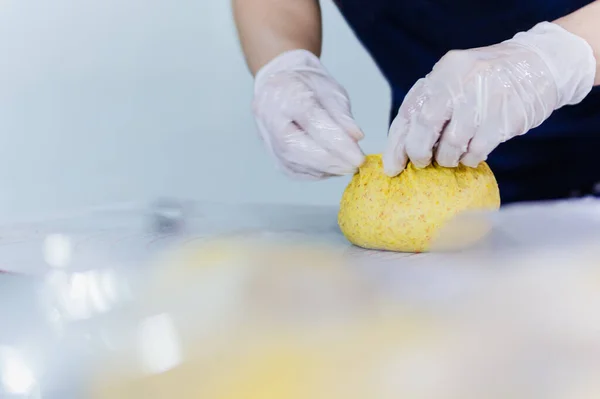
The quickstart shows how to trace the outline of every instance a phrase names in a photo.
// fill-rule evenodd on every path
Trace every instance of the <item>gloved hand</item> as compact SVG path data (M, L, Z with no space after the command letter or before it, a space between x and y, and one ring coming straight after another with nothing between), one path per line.
M547 119L553 111L563 106L580 102L592 89L595 76L595 60L592 49L586 41L555 24L544 22L497 45L469 50L449 52L434 66L432 72L417 82L406 96L390 129L388 143L383 156L385 173L394 177L404 169L408 160L418 167L426 167L434 158L440 166L455 167L460 163L475 168L501 143L511 138L524 134Z
M294 50L280 55L258 71L255 81L255 95L253 103L253 109L261 136L268 149L284 172L293 177L309 179L320 179L336 175L353 174L364 161L364 155L356 142L364 137L352 116L347 93L328 73L314 54L304 50Z

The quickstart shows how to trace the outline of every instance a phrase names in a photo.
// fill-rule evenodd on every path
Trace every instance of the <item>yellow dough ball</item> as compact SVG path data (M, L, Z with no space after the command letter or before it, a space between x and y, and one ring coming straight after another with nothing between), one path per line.
M482 163L476 168L469 168L462 165L456 168L445 168L435 164L422 169L417 168L409 163L404 171L398 176L391 178L384 174L381 155L369 155L344 192L338 217L338 222L342 232L351 243L364 248L405 252L423 252L429 250L433 241L448 222L461 212L469 210L497 210L500 205L499 190L494 175L487 164ZM485 234L485 226L470 221L467 225L470 231L461 233L461 237L454 237L464 246ZM465 230L465 226L461 226L457 230Z

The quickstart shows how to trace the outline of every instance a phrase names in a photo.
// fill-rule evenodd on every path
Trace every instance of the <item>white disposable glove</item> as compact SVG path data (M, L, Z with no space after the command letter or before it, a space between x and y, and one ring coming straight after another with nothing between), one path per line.
M347 92L329 75L316 55L304 50L295 50L281 54L261 69L256 76L253 109L262 139L282 170L292 177L308 179L320 179L336 175L353 174L364 161L364 155L356 142L364 137L352 116Z
M543 22L526 32L519 33L509 40L493 46L461 51L450 51L434 66L432 72L417 82L406 96L390 129L387 147L384 153L384 171L391 176L399 175L409 160L417 167L426 167L434 158L440 166L455 167L460 163L475 168L501 143L511 138L524 134L547 119L553 111L563 106L578 103L591 91L594 82L596 63L592 49L586 41L555 24Z

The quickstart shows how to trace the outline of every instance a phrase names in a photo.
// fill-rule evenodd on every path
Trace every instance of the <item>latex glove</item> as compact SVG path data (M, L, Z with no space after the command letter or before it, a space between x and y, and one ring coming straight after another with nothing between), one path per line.
M347 93L329 74L315 55L305 50L294 50L280 55L258 71L255 81L255 97L253 103L253 109L262 139L282 170L292 177L311 179L320 179L335 175L353 174L364 161L364 155L356 142L365 137L353 119Z
M593 88L596 64L592 49L586 41L555 24L544 21L527 32L521 32L509 40L493 46L461 51L451 51L436 64L430 74L416 83L406 96L390 129L387 147L384 153L384 171L393 177L403 170L409 160L417 167L426 167L434 158L440 166L455 167L460 163L475 168L501 143L511 138L524 134L547 119L553 111L565 105L579 103Z

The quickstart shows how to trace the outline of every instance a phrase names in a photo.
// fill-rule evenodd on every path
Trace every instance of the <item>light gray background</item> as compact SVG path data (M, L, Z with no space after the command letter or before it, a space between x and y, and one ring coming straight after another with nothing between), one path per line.
M344 178L315 183L291 181L277 171L261 146L250 111L252 81L244 63L236 38L228 0L54 0L50 2L35 2L31 0L3 0L0 8L0 222L36 218L50 214L123 201L145 201L159 195L211 201L336 204L348 179ZM328 68L349 91L356 117L367 135L362 145L366 152L381 152L385 143L389 103L389 91L377 68L355 38L330 0L324 0L325 49L324 62Z

